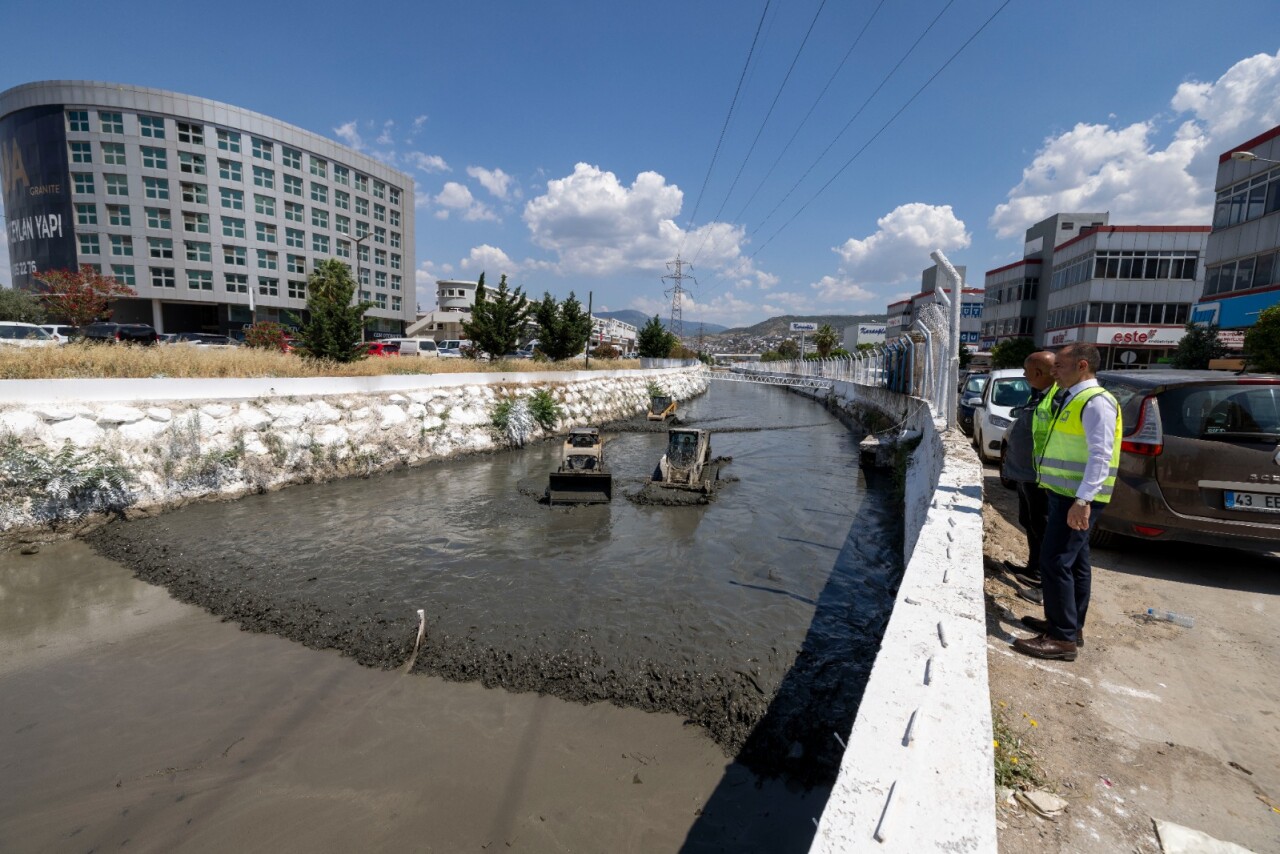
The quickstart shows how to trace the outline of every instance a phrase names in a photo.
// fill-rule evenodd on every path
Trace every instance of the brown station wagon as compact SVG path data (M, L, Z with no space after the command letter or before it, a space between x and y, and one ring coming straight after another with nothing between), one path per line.
M1099 520L1092 543L1104 547L1118 535L1150 540L1172 540L1259 551L1280 551L1280 376L1239 374L1220 371L1142 371L1100 371L1098 381L1116 396L1122 411L1124 433L1117 483L1112 502Z

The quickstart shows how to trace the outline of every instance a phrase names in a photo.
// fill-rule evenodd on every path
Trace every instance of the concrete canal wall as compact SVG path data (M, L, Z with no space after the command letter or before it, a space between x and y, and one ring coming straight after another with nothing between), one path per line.
M9 479L40 477L39 467L61 464L100 476L112 465L132 478L118 490L78 491L97 498L59 502L55 483L48 498L6 499L0 507L0 531L32 529L94 511L93 501L126 503L130 513L154 511L204 498L228 498L296 483L326 480L509 446L511 439L492 425L495 410L503 400L529 399L539 391L549 392L563 414L555 430L631 417L647 407L650 381L682 400L706 391L707 373L702 366L624 371L484 373L335 378L42 380L0 382L0 463ZM548 432L534 425L530 438L537 439Z
M987 673L982 554L982 471L973 449L958 431L944 432L925 401L885 389L840 381L833 386L831 404L867 427L916 430L920 438L905 469L904 577L852 730L837 781L820 822L812 852L996 852L991 712Z

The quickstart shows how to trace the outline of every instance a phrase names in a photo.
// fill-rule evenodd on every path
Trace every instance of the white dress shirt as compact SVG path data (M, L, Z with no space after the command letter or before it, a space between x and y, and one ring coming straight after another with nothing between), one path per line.
M1082 413L1082 424L1085 432L1088 450L1088 457L1082 481L1076 492L1076 498L1091 502L1101 490L1110 471L1118 412L1113 399L1108 395L1097 395L1087 403ZM1068 389L1068 395L1062 405L1064 406L1079 393L1085 389L1100 385L1096 378L1081 381Z

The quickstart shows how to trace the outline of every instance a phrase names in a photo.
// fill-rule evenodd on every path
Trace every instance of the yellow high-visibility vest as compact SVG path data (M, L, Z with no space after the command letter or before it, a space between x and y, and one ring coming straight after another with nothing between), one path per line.
M1118 405L1109 392L1098 385L1083 390L1069 400L1049 424L1044 446L1036 460L1038 483L1043 487L1063 496L1075 497L1083 478L1089 458L1088 446L1082 418L1085 405L1097 395L1107 395L1115 406L1117 414L1112 452L1108 472L1101 489L1093 500L1102 503L1110 502L1113 491L1121 452L1122 428Z

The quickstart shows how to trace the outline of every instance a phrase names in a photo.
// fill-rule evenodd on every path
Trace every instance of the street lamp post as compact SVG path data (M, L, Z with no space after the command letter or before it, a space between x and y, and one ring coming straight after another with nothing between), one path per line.
M1231 153L1231 159L1242 162L1247 162L1260 161L1265 163L1280 164L1280 160L1269 159L1260 157L1248 151L1239 150Z
M361 247L364 241L371 237L373 233L369 232L354 240L356 251L357 288L353 297L358 303L360 289L362 285L361 276L362 271L361 262ZM366 337L363 325L362 326L362 342Z

